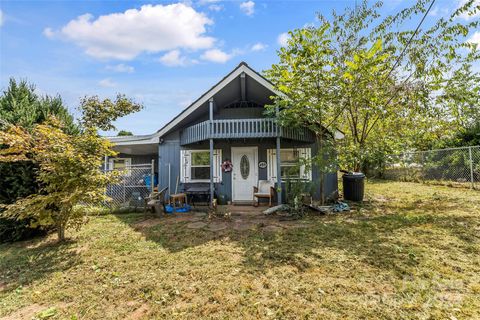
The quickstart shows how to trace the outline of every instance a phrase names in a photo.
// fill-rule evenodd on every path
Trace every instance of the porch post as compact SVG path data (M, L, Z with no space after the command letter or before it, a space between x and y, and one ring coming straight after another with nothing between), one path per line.
M209 141L209 145L210 151L209 149L210 161L210 205L214 204L213 203L214 193L214 183L213 179L214 173L214 154L213 147L214 147L212 135L213 135L213 107L214 103L213 98L209 98L209 137L210 137Z
M104 157L104 172L107 172L108 168L108 157L106 154Z
M277 121L276 127L277 131L276 140L276 158L277 168L276 166L277 172L276 171L277 178L277 201L278 205L282 205L282 187L281 168L280 147L280 126ZM278 121L279 109L277 105L276 110L276 117Z

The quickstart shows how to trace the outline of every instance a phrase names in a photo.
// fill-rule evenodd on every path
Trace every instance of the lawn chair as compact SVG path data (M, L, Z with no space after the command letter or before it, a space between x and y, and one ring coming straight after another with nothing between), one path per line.
M255 207L258 206L259 200L259 198L268 198L269 200L269 205L271 208L272 204L272 198L273 200L275 194L274 181L268 180L259 180L258 182L258 186L254 186L253 189L253 204Z
M158 192L154 191L149 196L144 199L145 200L144 213L146 213L147 209L148 208L149 208L151 212L158 214L162 213L161 208L163 209L163 213L165 213L166 212L165 207L165 198L166 192L168 189L168 187L164 188Z

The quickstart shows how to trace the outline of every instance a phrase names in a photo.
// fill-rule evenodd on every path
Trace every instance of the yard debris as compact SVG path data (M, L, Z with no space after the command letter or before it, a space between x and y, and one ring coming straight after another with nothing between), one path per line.
M350 211L350 208L348 204L344 202L338 201L335 204L327 206L322 206L308 205L309 208L313 210L317 211L323 214L331 213L333 212L334 213L346 211Z
M307 206L314 211L317 211L323 214L324 214L328 213L332 211L332 206L317 206L312 204Z
M333 212L337 212L350 211L350 208L348 204L344 202L339 201L333 205Z
M263 214L268 215L281 211L288 211L289 209L290 208L286 205L278 205L267 209L263 211Z

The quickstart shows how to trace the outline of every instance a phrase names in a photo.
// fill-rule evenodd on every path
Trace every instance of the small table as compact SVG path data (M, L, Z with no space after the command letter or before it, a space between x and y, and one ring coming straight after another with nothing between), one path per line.
M201 195L206 197L209 204L211 200L210 197L210 187L209 185L205 185L199 184L201 185L191 185L185 188L185 191L188 195L190 199L193 206L195 206L194 200L196 195L197 196Z
M170 203L173 207L174 211L175 211L177 203L178 203L180 207L183 207L187 202L187 195L184 193L180 193L176 194L171 194L170 197Z

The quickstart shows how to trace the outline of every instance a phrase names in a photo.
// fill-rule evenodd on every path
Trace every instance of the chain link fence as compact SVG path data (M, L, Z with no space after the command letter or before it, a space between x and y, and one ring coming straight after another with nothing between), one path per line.
M152 186L152 182L151 177L154 176L153 163L146 163L148 164L127 165L121 172L120 178L118 180L115 184L108 185L106 189L106 194L113 200L107 204L111 209L143 208L144 204L144 200L150 193ZM107 172L112 170L106 170Z
M389 156L385 170L383 175L385 179L404 181L409 181L430 183L443 184L451 186L455 186L473 188L480 190L480 146L465 147L413 152L407 152Z

